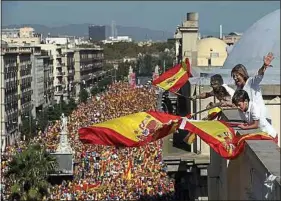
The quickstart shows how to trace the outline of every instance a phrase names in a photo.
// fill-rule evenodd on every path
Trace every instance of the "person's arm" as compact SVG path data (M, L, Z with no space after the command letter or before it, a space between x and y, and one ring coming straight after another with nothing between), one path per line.
M223 99L225 100L223 100L218 103L219 105L217 106L224 107L236 107L232 102L231 96L228 96Z
M252 116L253 122L251 123L245 124L241 124L237 126L243 129L255 129L259 128L259 122L261 117L260 114L260 109L256 104L252 103L250 110L250 115Z
M253 123L249 124L241 124L237 126L239 127L246 130L249 129L255 129L259 128L259 120L254 120Z
M212 91L208 92L205 92L195 96L191 97L193 99L205 99L209 97L214 96L214 92Z
M255 76L254 76L252 80L253 84L258 85L262 80L265 72L267 68L271 66L272 65L270 65L272 61L274 58L272 53L271 52L266 55L268 56L265 56L263 60L264 62L261 68L258 70L258 74Z

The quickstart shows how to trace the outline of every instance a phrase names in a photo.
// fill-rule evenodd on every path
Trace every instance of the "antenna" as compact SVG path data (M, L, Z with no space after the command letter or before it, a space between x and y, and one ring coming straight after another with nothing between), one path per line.
M223 38L222 33L222 25L220 25L220 33L219 38L222 39Z

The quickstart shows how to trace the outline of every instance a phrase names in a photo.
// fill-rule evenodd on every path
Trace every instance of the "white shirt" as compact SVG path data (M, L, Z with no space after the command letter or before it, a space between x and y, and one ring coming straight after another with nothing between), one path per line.
M231 97L232 98L235 92L235 90L230 87L226 84L222 84L222 85L230 95Z
M252 122L256 120L256 121L259 120L259 126L262 131L267 133L274 138L276 137L277 133L273 127L266 119L263 115L262 117L261 114L260 107L254 102L250 101L249 103L248 110L244 113L249 124L254 123Z
M256 105L258 105L262 116L266 118L271 119L267 111L262 95L261 89L259 85L263 78L263 75L256 75L256 76L248 78L243 88L242 89L246 91L248 93L250 100L256 103ZM238 88L236 89L240 89L242 88Z

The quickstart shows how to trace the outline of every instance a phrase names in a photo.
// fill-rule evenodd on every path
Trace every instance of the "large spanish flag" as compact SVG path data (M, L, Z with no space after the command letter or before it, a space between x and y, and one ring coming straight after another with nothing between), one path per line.
M233 159L237 157L244 150L245 140L273 140L273 138L266 133L262 132L255 133L251 134L252 133L237 136L233 128L232 128L226 123L222 121L212 120L214 121L192 120L188 121L184 119L181 124L180 129L184 129L190 132L195 133L204 141L216 152L221 156L227 159Z
M159 76L158 78L153 81L153 85L157 86L165 90L168 90L174 92L178 91L188 80L191 75L191 71L189 59L187 57L184 63L183 61L181 64L178 64L173 67Z
M149 143L157 140L175 132L178 128L181 121L181 117L172 115L165 113L154 111L150 111L146 112L141 112L110 120L105 122L93 125L89 127L80 128L78 131L79 135L81 141L85 143L105 145L112 146L133 147L142 146Z

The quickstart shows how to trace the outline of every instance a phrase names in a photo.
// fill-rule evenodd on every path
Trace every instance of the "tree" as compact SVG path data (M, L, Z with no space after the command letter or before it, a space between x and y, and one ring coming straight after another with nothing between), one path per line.
M77 105L74 99L72 98L70 98L68 103L68 107L71 112L77 108Z
M99 91L98 87L95 86L91 88L91 95L94 96L99 92Z
M10 200L28 200L33 201L42 200L44 196L48 195L48 188L50 185L47 180L48 178L48 174L54 171L58 165L55 158L48 153L38 144L32 144L27 149L17 153L13 156L12 160L8 165L8 170L5 175L9 181L11 185L11 193Z
M44 131L48 124L48 109L46 108L44 108L39 114L37 118L38 123L37 125L37 129L43 131Z
M80 101L86 103L89 96L87 90L86 89L82 89L80 92L79 97Z
M36 122L32 116L25 117L25 115L22 119L22 123L20 127L20 131L22 136L25 135L27 141L28 140L33 139L36 134Z

